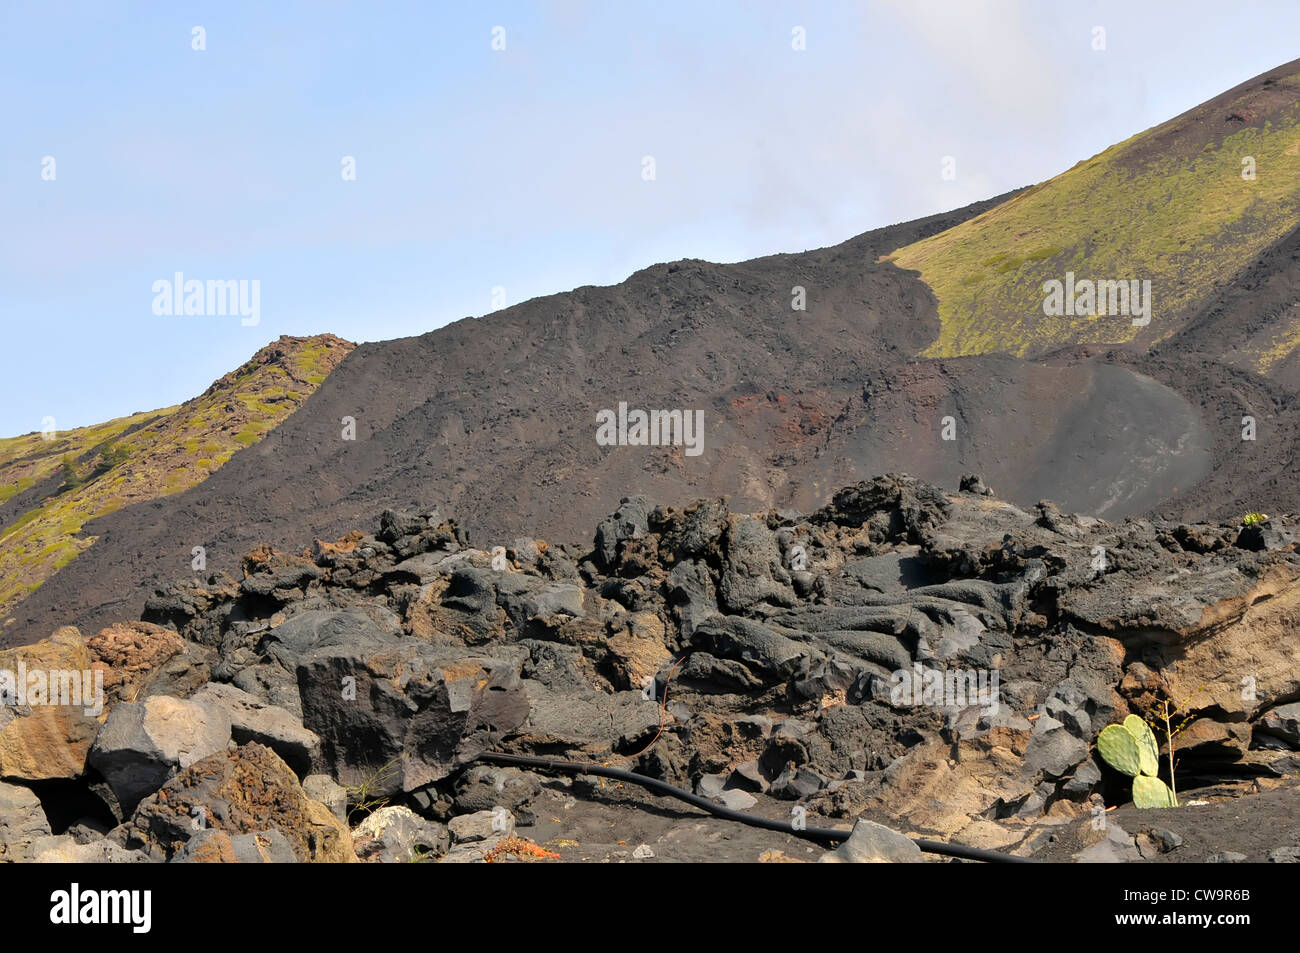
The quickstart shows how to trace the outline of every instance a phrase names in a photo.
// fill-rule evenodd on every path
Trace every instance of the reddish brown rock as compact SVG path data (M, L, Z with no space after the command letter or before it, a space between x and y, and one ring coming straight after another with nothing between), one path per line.
M184 642L174 631L148 622L122 622L107 626L86 642L95 663L104 667L104 690L118 699L134 701L147 686L152 677L163 664L184 650Z
M199 830L210 829L237 835L277 830L287 838L301 862L353 862L357 860L349 830L326 806L307 797L292 770L273 751L255 742L230 750L217 753L197 762L169 781L159 791L142 802L122 834L127 846L171 859Z
M28 704L0 705L0 777L27 781L78 778L83 772L87 754L99 728L103 697L97 702L93 692L97 679L92 667L92 657L78 629L66 626L37 644L0 652L0 678L9 689L15 686L20 673L28 683L20 694L33 690ZM76 695L59 691L76 685ZM36 685L41 685L39 696L33 692ZM50 703L71 700L74 704Z
M621 689L641 689L666 665L671 662L672 654L665 645L665 633L663 623L653 612L641 612L632 615L628 621L628 629L618 633L608 640L607 646L610 662L615 674L615 685Z

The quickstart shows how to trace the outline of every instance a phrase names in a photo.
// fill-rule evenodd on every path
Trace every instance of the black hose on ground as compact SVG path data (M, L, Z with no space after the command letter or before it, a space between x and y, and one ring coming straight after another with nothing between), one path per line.
M556 771L605 777L635 784L691 804L719 818L787 834L824 844L837 844L847 839L847 831L824 828L796 829L791 822L773 820L724 807L686 790L656 779L625 770L591 763L518 755L484 752L473 760L547 771ZM911 839L924 852L970 860L998 863L1036 863L1032 859L994 851L916 838Z

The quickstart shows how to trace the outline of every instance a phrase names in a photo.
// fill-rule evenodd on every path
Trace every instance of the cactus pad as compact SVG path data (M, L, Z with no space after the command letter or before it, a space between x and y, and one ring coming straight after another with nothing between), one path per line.
M1141 757L1137 741L1133 734L1122 725L1114 724L1104 728L1098 737L1097 744L1098 752L1109 765L1122 773L1133 778L1141 773Z
M1172 791L1161 779L1144 775L1139 775L1134 778L1133 785L1133 803L1136 808L1165 808L1177 806Z
M1123 727L1133 735L1138 747L1140 773L1156 778L1159 772L1159 764L1158 745L1153 732L1144 720L1138 715L1129 715L1124 720Z

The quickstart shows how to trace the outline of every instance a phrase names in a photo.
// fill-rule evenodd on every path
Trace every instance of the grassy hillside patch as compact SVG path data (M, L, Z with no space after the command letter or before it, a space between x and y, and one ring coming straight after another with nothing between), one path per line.
M354 346L329 334L313 338L283 338L263 349L242 367L215 382L203 395L180 406L59 433L50 441L38 433L0 440L0 504L52 477L59 476L58 489L0 530L0 620L25 596L94 543L94 537L81 536L84 524L129 505L183 491L202 481L244 447L254 444L293 412Z
M1226 121L1232 115L1252 116L1253 94L1247 92L1236 106L1210 106L1130 139L967 222L896 251L889 258L901 267L918 270L938 299L941 333L924 354L935 357L1004 352L1019 356L1036 355L1070 344L1158 341L1172 334L1216 286L1249 264L1260 252L1300 225L1300 102L1270 109L1269 117L1251 125ZM1073 271L1077 280L1151 280L1153 307L1149 327L1135 327L1130 316L1048 316L1043 313L1044 283ZM1254 157L1256 179L1243 180L1243 158ZM1274 362L1297 345L1295 337L1280 341ZM1177 138L1179 149L1151 148L1152 136L1162 143ZM1203 138L1190 147L1185 140L1198 132Z
M32 433L16 437L0 439L0 505L59 471L64 456L80 457L92 452L96 447L113 442L131 430L163 418L178 409L173 407L116 419L100 424L68 431L55 431L48 440L42 433Z

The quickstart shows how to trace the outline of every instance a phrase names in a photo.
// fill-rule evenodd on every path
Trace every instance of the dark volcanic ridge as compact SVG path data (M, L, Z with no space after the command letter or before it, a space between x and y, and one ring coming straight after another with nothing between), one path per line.
M877 259L893 248L948 228L1006 200L1002 196L951 213L881 229L829 248L726 265L687 261L647 268L616 287L581 287L412 338L358 346L298 412L194 489L162 500L125 508L84 527L98 542L19 605L0 636L6 645L30 642L69 622L94 629L112 619L137 616L150 591L189 566L193 546L203 546L209 568L234 571L242 554L259 542L288 547L303 538L338 536L387 505L442 505L478 545L492 546L529 532L569 543L631 492L680 505L701 496L727 495L738 510L789 508L806 512L825 504L835 488L886 470L905 470L948 486L973 469L1022 507L1049 497L1068 509L1113 518L1147 512L1196 519L1261 509L1294 510L1292 395L1280 386L1179 345L1154 355L1077 350L1030 362L1000 355L941 360L914 358L939 331L934 295L913 273ZM704 421L703 452L689 456L681 446L599 446L596 413L622 404L631 408L700 411ZM1261 438L1248 446L1240 442L1240 417L1248 411L1258 416ZM795 287L805 289L806 311L791 310ZM355 440L343 440L344 418L355 419Z

